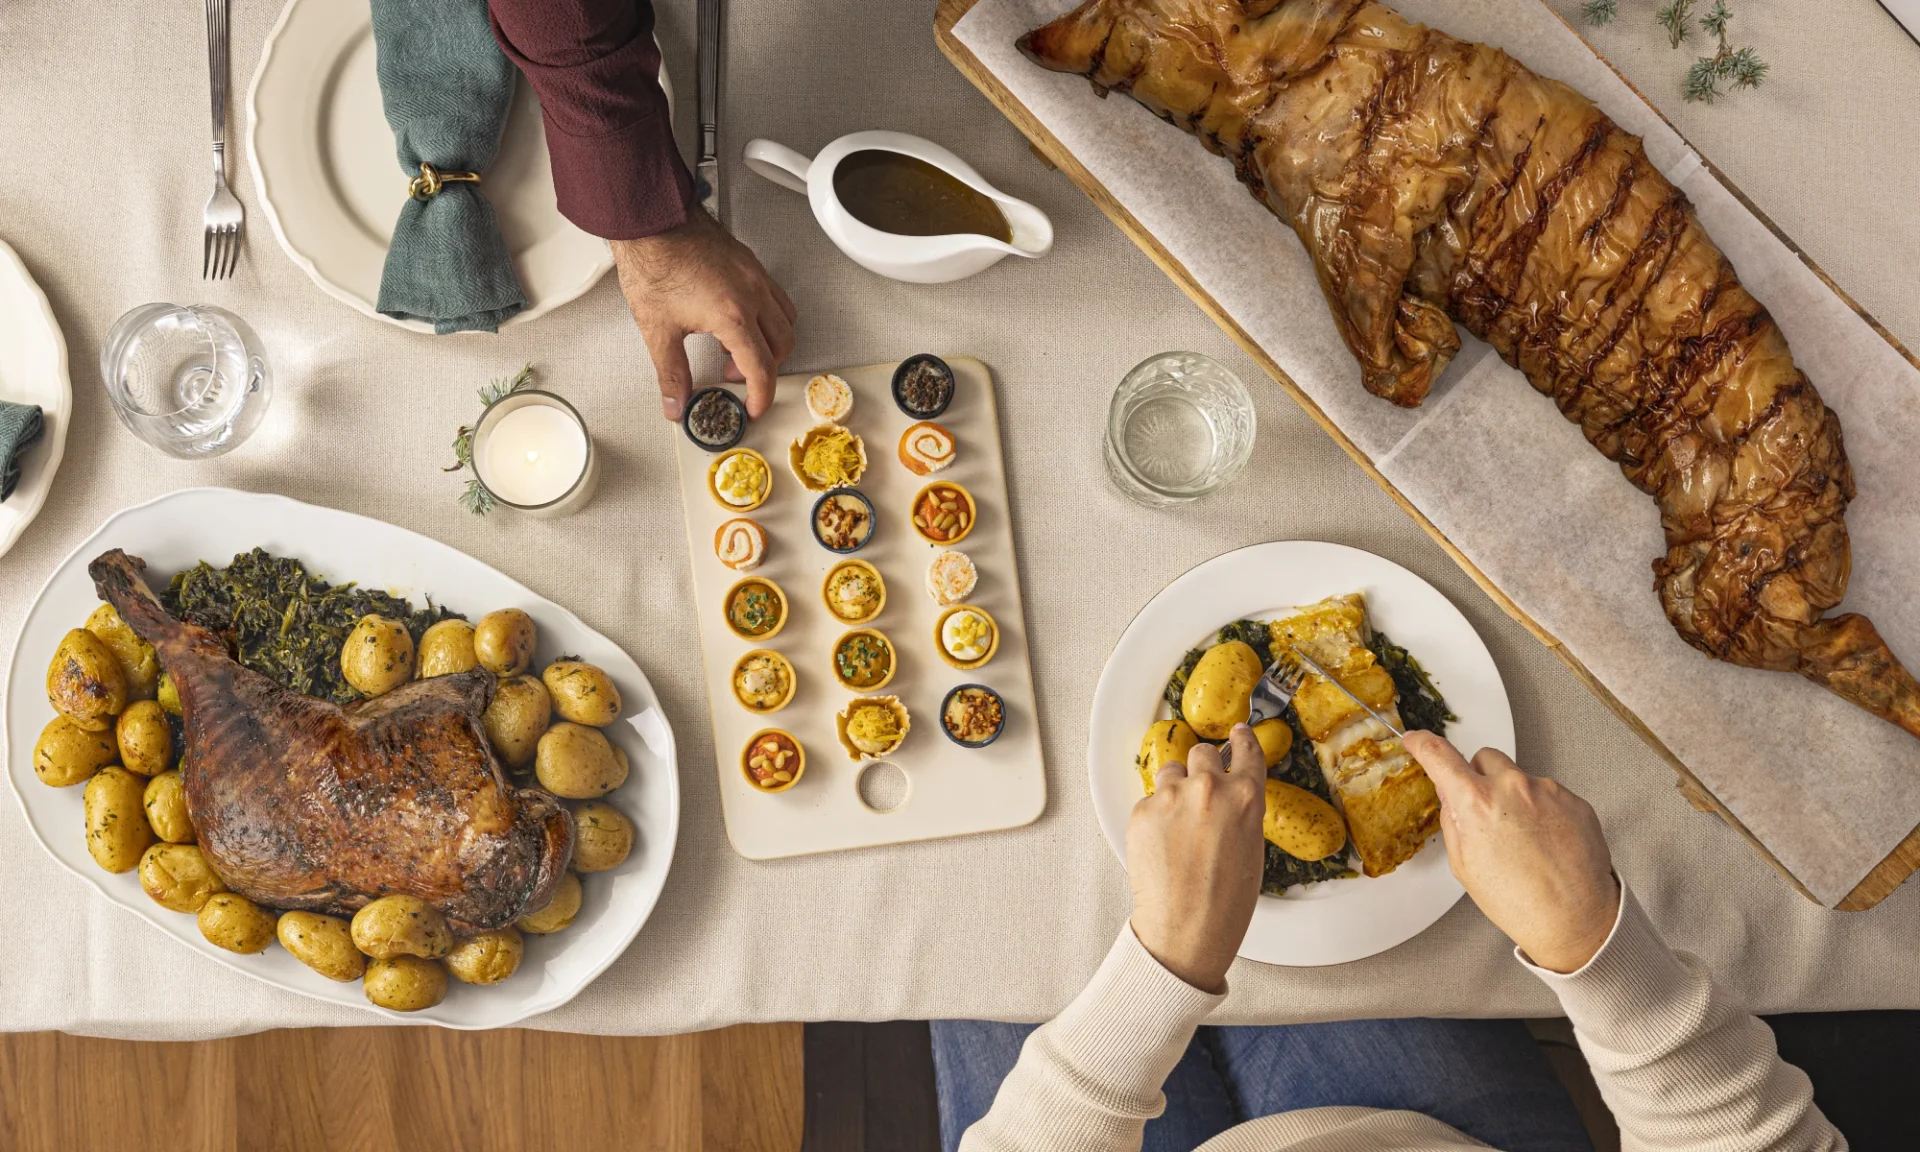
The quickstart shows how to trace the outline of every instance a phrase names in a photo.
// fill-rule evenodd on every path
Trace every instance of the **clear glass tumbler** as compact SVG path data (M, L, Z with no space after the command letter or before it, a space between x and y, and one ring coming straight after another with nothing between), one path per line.
M1167 352L1149 358L1126 374L1113 396L1108 419L1105 456L1110 475L1121 491L1140 504L1159 508L1189 502L1223 487L1241 471L1251 454L1256 432L1255 407L1246 388L1234 374L1206 355L1188 352Z
M139 439L172 456L190 459L218 456L239 445L255 430L270 404L271 378L258 336L238 317L216 306L155 303L136 308L119 319L111 329L102 352L101 368L108 395L121 422Z

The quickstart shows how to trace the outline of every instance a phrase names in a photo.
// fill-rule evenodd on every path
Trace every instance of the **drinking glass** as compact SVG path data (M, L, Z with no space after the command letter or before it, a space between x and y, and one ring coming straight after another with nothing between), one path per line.
M1108 417L1105 455L1109 473L1122 492L1145 506L1162 507L1189 502L1223 487L1236 476L1250 458L1255 436L1255 412L1250 393L1235 375L1210 357L1193 352L1166 352L1143 361L1125 376L1113 396Z
M122 423L138 438L169 455L190 459L218 456L241 444L256 428L271 402L271 379L258 336L238 317L216 306L155 303L137 308L120 318L110 330L102 354L102 372L109 398Z

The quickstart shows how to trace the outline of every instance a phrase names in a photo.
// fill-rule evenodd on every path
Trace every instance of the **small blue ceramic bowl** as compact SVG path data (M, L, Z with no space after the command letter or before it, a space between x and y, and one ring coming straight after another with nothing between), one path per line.
M951 742L965 748L982 748L994 742L1004 730L1006 721L1006 706L1003 696L983 684L969 683L956 686L947 693L942 702L939 717L941 730ZM977 741L965 741L958 738L947 726L945 718L948 707L958 694L969 689L981 691L999 701L1001 706L1001 718L999 726L985 739Z
M738 395L727 389L715 386L698 390L690 397L680 422L688 439L702 450L711 453L719 453L737 446L743 438L748 425L748 416L745 404ZM696 434L691 423L696 408L701 407L704 400L708 406L718 405L723 409L732 409L735 419L735 430L731 437L717 440L707 440Z
M841 487L824 492L814 504L809 519L811 529L816 540L826 549L837 554L847 555L858 551L871 541L877 522L870 499L855 488ZM837 547L827 541L822 535L819 516L822 509L829 502L840 498L850 498L857 501L865 508L867 515L867 527L864 535L850 547Z
M896 405L903 413L916 420L934 420L945 412L952 402L957 386L957 378L949 365L939 356L929 353L917 353L902 361L896 368L891 381L891 392ZM909 373L920 364L930 365L944 378L943 394L933 404L917 405L910 403L903 393L903 385Z

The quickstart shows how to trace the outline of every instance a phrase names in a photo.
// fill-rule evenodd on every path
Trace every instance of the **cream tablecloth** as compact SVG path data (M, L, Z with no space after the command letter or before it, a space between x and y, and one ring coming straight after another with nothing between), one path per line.
M197 279L205 181L203 27L197 7L105 0L78 14L49 0L11 0L0 9L1 228L48 292L74 353L75 429L47 510L0 565L0 636L10 637L49 570L110 511L174 488L210 483L272 491L377 516L451 542L574 608L647 667L681 739L684 804L680 846L663 900L628 954L577 1000L536 1024L588 1032L671 1032L752 1020L1048 1016L1080 988L1126 913L1126 882L1093 819L1084 778L1089 695L1112 643L1141 603L1198 560L1260 539L1318 537L1375 550L1424 574L1461 606L1486 638L1513 694L1521 759L1591 797L1654 920L1765 1011L1920 1005L1920 886L1910 885L1867 914L1827 913L1797 895L1720 823L1685 806L1667 767L1479 590L1275 388L1257 386L1261 438L1247 477L1233 493L1180 513L1147 513L1112 492L1100 464L1101 415L1112 384L1136 361L1169 347L1204 350L1258 384L1258 371L1061 177L1035 164L1018 135L936 52L928 2L735 0L731 10L726 152L761 134L808 151L847 131L879 126L930 135L1053 215L1059 242L1044 262L1011 261L960 285L913 288L872 277L841 258L812 225L802 200L728 165L730 218L794 296L803 317L795 368L867 363L929 348L975 353L997 370L1049 769L1050 809L1032 828L977 838L763 865L733 855L720 822L668 426L657 418L649 363L611 281L550 317L495 338L425 338L359 318L311 286L272 241L242 161L231 166L251 212L249 244L235 280L207 286ZM1897 336L1920 345L1920 217L1912 190L1920 185L1920 51L1871 0L1740 6L1738 15L1774 68L1769 87L1708 109L1678 100L1681 66L1635 2L1597 41L1685 132ZM91 895L34 846L10 798L0 805L0 921L12 930L0 976L0 1027L178 1039L288 1026L374 1022L263 986L204 961ZM94 353L115 316L151 299L216 302L246 315L270 346L280 387L257 440L224 459L193 465L161 459L117 426L102 395ZM1331 970L1237 967L1223 1020L1286 1021L1405 1014L1545 1014L1552 1002L1473 907L1464 902L1419 939L1390 953ZM454 505L455 480L438 474L452 429L473 414L472 386L529 360L583 408L609 458L600 496L585 514L565 521L471 520ZM234 8L234 74L244 87L277 5L245 0ZM690 91L692 3L662 4L669 67ZM1248 517L1254 490L1292 494Z

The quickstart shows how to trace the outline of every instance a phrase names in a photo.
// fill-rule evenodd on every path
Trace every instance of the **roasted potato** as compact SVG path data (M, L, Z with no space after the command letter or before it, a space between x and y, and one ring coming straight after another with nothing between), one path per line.
M230 892L221 892L210 895L198 912L197 921L199 929L208 941L228 951L243 954L254 954L264 951L275 939L276 922L273 915L244 897Z
M473 640L474 649L480 665L502 677L518 676L528 670L536 644L536 628L530 616L520 609L502 609L484 615L475 626Z
M143 854L155 839L142 810L145 779L117 765L100 769L88 782L83 797L87 847L97 864L109 872L123 873L138 867Z
M1270 719L1253 726L1253 731L1261 746L1267 767L1273 767L1287 757L1291 750L1294 738L1291 726L1281 719Z
M225 891L226 887L214 871L197 844L154 843L144 852L139 863L139 878L143 888L151 898L164 907L177 912L198 913L211 895Z
M57 647L48 669L47 692L54 709L89 731L106 731L127 703L127 684L117 656L94 634L81 627L69 631Z
M1146 795L1154 794L1156 773L1169 762L1185 763L1189 752L1199 741L1187 722L1177 719L1160 720L1151 725L1143 739L1136 767L1141 775Z
M366 967L366 957L354 947L348 922L340 918L307 911L290 911L280 914L276 926L276 935L283 947L297 959L325 977L342 982L352 981L361 977Z
M574 869L581 873L593 873L609 870L623 863L631 853L635 838L634 824L621 812L606 801L593 801L579 807L574 813L575 833Z
M191 843L198 839L187 809L183 779L179 770L170 770L156 775L146 782L143 798L143 806L150 826L159 839L172 843Z
M83 626L99 639L113 652L121 666L126 685L128 699L132 701L153 699L160 672L153 647L139 637L110 604L102 604L89 617Z
M402 622L370 613L359 620L343 644L340 658L342 674L351 686L367 696L379 696L413 679L414 648L411 636Z
M396 1011L409 1012L433 1007L444 999L448 985L446 970L436 961L405 954L385 958L375 958L366 967L362 986L369 1001L378 1006Z
M173 766L173 731L166 714L156 702L142 699L131 704L117 717L115 732L121 762L128 770L150 777L165 771Z
M1251 693L1263 673L1259 659L1251 647L1237 639L1212 646L1207 650L1193 670L1183 691L1181 711L1196 735L1202 740L1219 741L1226 740L1234 726L1249 718Z
M1267 779L1262 833L1266 839L1296 858L1308 861L1321 860L1336 853L1345 846L1347 838L1344 822L1332 805L1310 792L1279 780Z
M486 985L498 983L512 976L524 957L524 942L519 931L510 927L483 933L460 940L444 960L446 969L457 979L467 984Z
M593 799L612 791L625 781L627 773L609 741L598 729L562 720L554 725L538 740L534 771L541 786L558 796L573 799Z
M523 769L533 760L539 740L549 729L552 711L549 693L541 681L529 675L519 675L501 681L493 700L482 716L483 727L496 751L510 768Z
M425 901L410 895L395 894L375 899L356 912L350 926L352 941L359 951L371 958L383 959L404 954L434 960L451 951L453 941L451 931L443 915Z
M33 763L36 775L45 784L55 787L66 787L86 781L99 769L113 763L118 755L114 739L107 732L88 731L64 715L57 715L43 730L35 745Z
M571 924L577 915L582 902L582 885L576 873L569 871L564 877L548 904L540 909L521 916L516 925L521 931L534 934L548 934L558 932Z
M162 671L156 688L156 701L164 711L173 716L181 716L183 711L177 688L166 672Z
M465 620L448 619L437 622L427 629L418 644L417 675L423 679L467 671L479 666L474 642L475 628Z
M549 665L541 677L551 696L555 713L568 722L603 728L618 718L622 709L621 695L606 672L594 665L574 660L562 660Z

